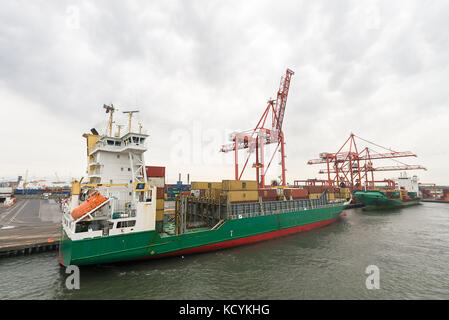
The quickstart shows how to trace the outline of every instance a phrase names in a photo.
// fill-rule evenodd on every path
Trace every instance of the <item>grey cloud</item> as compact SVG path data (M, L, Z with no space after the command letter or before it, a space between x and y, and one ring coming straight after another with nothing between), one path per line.
M169 137L176 128L190 130L194 121L202 122L204 129L230 130L248 129L254 126L265 108L267 99L275 96L281 76L287 66L294 70L284 125L287 142L289 181L314 171L304 163L322 151L332 152L342 144L351 131L383 143L391 142L394 146L422 150L434 167L443 159L436 149L441 145L434 137L441 137L447 125L449 94L446 87L449 76L449 4L444 1L339 1L227 1L166 1L156 2L134 1L75 1L36 2L4 1L0 15L0 84L10 92L42 107L42 112L52 114L70 130L89 129L103 118L102 104L112 102L122 110L138 106L141 110L141 119L150 130L152 152L149 158L162 164L170 152ZM67 24L68 10L72 5L79 10L79 29ZM438 173L429 173L428 178L440 179ZM422 129L431 122L432 130ZM38 126L35 130L52 130Z

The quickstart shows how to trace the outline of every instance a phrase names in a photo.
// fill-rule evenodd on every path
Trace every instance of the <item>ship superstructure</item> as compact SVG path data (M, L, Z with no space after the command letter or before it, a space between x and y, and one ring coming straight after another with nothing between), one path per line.
M65 236L73 240L78 240L134 232L154 230L155 226L156 205L153 197L156 193L156 188L148 186L146 174L144 154L146 150L146 145L147 134L132 132L130 123L129 132L120 137L120 133L114 136L106 134L101 136L95 133L82 135L86 138L88 159L87 170L87 183L82 184L82 180L73 182L71 200L65 208L63 218L63 231ZM109 130L109 134L113 131Z

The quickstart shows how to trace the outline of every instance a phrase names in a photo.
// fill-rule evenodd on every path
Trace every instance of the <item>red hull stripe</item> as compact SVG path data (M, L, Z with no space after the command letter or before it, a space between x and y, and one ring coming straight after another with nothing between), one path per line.
M61 243L59 246L59 263L63 266L65 267L62 257L61 250Z
M188 249L171 252L148 257L136 259L137 260L149 259L154 258L160 258L198 253L218 250L262 241L270 239L288 235L321 227L331 223L335 221L339 216L335 217L335 218L314 223L306 225L297 226L280 230L270 232L238 239L226 241L222 242Z

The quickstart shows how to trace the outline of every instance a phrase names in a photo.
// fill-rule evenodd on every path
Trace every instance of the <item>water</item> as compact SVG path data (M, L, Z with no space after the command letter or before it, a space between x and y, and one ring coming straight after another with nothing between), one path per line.
M382 212L365 212L359 209L345 211L346 215L333 224L323 228L257 244L210 253L152 261L88 267L81 268L81 290L69 290L65 288L66 271L59 266L56 252L0 260L0 299L449 299L449 204L425 203L419 206ZM367 276L364 271L368 265L377 265L380 270L380 290L367 290L365 283Z

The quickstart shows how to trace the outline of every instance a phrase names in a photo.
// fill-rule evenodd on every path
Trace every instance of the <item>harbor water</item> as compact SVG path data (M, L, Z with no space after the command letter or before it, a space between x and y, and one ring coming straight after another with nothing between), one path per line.
M365 212L360 209L347 210L336 222L323 228L246 246L196 255L157 260L84 267L80 268L80 289L67 290L65 269L59 265L57 252L49 252L32 255L0 259L0 299L246 299L449 299L449 204L423 203L417 206L401 209ZM373 264L379 268L379 289L368 289L366 285L368 275L365 270Z

